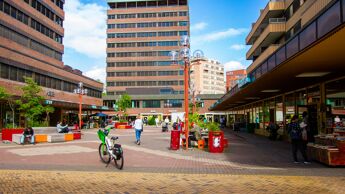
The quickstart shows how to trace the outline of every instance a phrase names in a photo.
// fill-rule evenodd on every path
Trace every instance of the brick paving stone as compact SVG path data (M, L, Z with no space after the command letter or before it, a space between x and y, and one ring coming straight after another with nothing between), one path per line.
M293 176L252 175L234 175L202 174L192 175L188 174L164 173L145 173L111 172L86 172L66 171L62 172L52 171L3 170L0 170L0 192L5 193L108 193L290 193L320 193L324 194L331 193L345 193L344 182L345 184L345 178L333 177L315 177Z

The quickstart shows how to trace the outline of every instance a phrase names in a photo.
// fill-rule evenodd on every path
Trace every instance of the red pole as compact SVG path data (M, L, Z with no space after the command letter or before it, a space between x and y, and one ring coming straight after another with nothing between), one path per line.
M188 90L189 80L188 62L185 58L184 75L184 91L185 109L185 133L186 145L186 149L188 149L188 144L189 128L188 124L189 108Z
M79 94L79 130L81 130L81 126L82 114L81 116L82 112L82 94Z

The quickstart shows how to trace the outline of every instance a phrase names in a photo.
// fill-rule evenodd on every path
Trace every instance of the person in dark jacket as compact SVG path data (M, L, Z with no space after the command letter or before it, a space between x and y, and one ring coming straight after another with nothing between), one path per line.
M24 144L25 137L26 138L30 138L31 145L32 144L34 144L35 143L34 132L32 127L27 127L29 128L25 128L25 129L22 136L21 137L20 143L23 144Z
M291 140L292 149L293 155L294 163L298 163L297 153L298 149L301 153L304 159L304 163L307 164L309 164L310 163L307 157L306 151L306 147L304 145L303 147L302 134L302 130L298 122L298 116L296 115L294 115L291 120L291 122L288 126L288 132L290 136Z

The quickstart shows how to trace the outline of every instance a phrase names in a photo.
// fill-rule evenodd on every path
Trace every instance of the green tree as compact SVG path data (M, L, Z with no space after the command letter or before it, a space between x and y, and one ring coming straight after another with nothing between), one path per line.
M127 95L129 94L124 94L124 96L123 94L119 100L118 100L116 104L118 108L119 111L123 111L125 116L126 114L126 112L128 108L131 108L131 96Z
M2 87L0 87L0 100L6 100L6 101L12 112L12 127L15 128L15 103L14 96L6 92L6 90Z
M22 94L22 95L20 99L15 101L17 102L15 103L19 106L18 110L20 110L24 115L26 119L25 126L29 125L32 126L37 121L39 121L42 114L45 113L48 115L45 119L49 119L49 113L53 112L54 110L52 107L48 106L43 106L45 99L43 96L40 96L40 92L42 92L42 88L36 84L36 83L32 78L26 77L25 76L25 81L26 85L22 87L21 86ZM45 121L48 122L48 120Z

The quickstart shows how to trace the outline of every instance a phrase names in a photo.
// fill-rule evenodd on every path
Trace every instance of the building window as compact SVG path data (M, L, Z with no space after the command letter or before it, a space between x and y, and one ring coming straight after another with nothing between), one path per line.
M143 108L159 108L161 107L160 102L159 100L144 100L143 102L142 100Z
M132 107L131 105L131 108L140 108L140 101L136 100L132 100L131 103Z
M164 100L164 108L182 108L183 100Z

